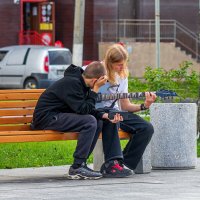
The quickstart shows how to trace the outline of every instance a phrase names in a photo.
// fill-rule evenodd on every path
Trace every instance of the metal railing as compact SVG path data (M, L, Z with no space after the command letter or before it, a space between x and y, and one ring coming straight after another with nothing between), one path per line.
M125 40L129 41L146 42L155 42L155 20L143 20L137 19L139 20L125 19L121 19L117 20L100 20L101 38L101 42L108 42L112 41L117 42ZM173 42L183 50L185 50L187 54L191 54L197 61L200 60L200 51L199 53L200 45L200 41L197 35L184 26L176 20L160 20L160 38L161 42Z

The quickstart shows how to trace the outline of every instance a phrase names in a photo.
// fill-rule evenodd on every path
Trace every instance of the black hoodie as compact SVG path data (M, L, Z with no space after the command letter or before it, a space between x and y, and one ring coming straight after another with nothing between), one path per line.
M95 109L95 105L98 94L94 92L88 87L86 85L82 76L83 70L79 67L72 65L70 65L65 71L63 78L57 81L43 92L39 99L34 112L32 126L30 126L34 129L44 129L48 124L52 117L59 113L75 113L83 115L86 114L90 114L94 116L98 119L102 118L103 113Z

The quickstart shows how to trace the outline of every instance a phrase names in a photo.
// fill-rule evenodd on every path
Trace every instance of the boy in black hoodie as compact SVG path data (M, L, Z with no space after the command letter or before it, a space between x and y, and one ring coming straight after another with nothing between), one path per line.
M97 179L102 177L101 173L92 170L87 167L86 162L87 159L93 150L102 128L102 119L107 119L109 121L108 114L94 108L98 95L97 93L99 89L107 80L105 68L103 66L100 62L94 62L89 65L85 71L78 67L71 65L67 68L62 79L56 81L53 85L46 89L39 99L34 112L31 128L35 130L40 129L46 130L69 131L80 132L75 152L74 153L74 162L69 170L69 178L74 179ZM116 114L113 120L110 120L113 124L119 122L123 118L118 114Z

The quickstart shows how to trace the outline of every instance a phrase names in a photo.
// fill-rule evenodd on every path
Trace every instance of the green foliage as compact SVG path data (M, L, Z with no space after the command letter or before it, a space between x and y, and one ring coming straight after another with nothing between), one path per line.
M145 80L146 81L142 81L138 79L132 78L129 79L129 87L130 91L156 91L162 89L172 90L176 92L180 97L185 98L190 97L188 98L193 98L197 99L198 95L199 81L200 78L198 73L193 70L192 69L192 63L187 61L185 61L180 64L178 69L172 69L168 71L164 70L162 67L158 68L151 68L150 66L146 67L144 76Z
M173 82L169 81L171 80L170 74L162 68L160 68L152 69L151 67L147 67L145 71L144 77L146 81L147 86L148 84L148 89L153 91L155 90L162 89L166 88L173 87Z
M148 88L147 84L143 82L137 78L131 78L130 76L129 81L129 86L128 90L131 91L137 92L146 91Z

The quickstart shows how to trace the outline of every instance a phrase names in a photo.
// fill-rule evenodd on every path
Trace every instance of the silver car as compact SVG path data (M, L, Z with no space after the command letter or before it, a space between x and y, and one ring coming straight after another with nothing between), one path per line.
M23 45L17 46L11 46L0 48L0 88L32 88L30 89L39 88L46 88L54 82L59 79L63 77L65 69L71 64L72 60L72 56L70 50L66 48L64 48L49 46L24 45Z

